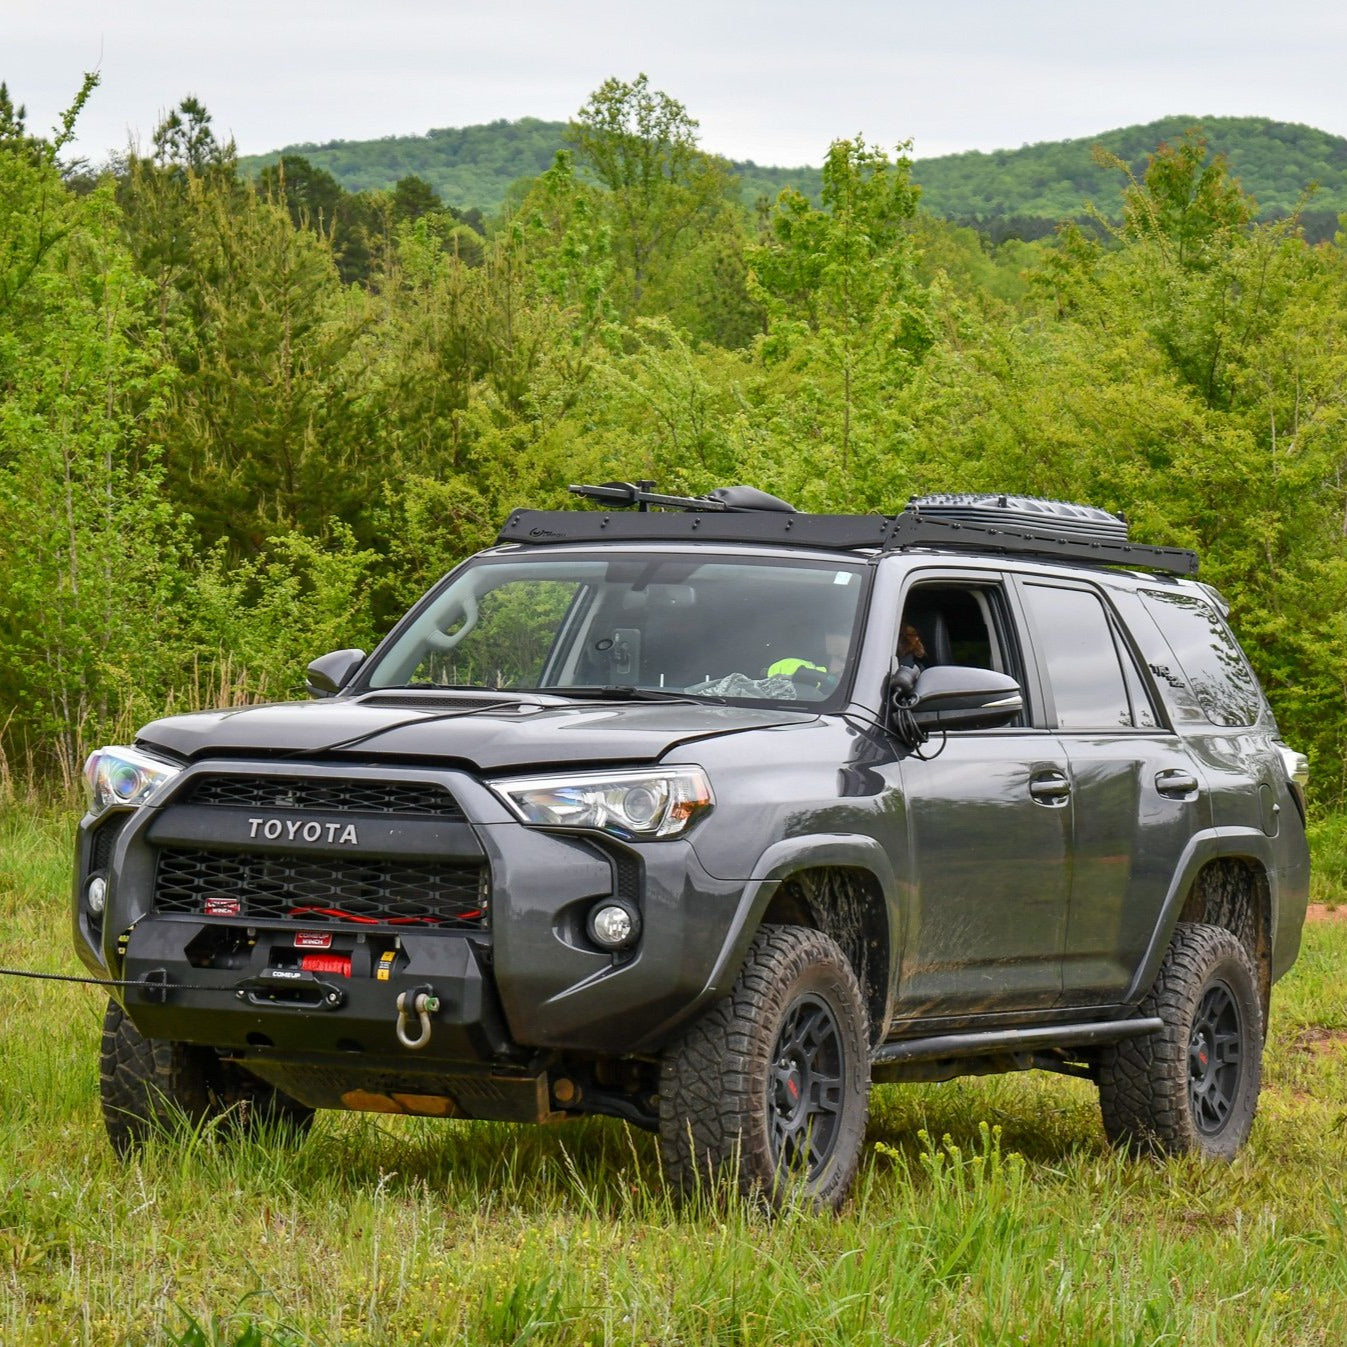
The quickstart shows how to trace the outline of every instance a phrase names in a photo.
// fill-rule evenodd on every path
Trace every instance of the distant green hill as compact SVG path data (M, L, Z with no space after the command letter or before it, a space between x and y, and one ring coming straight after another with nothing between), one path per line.
M1319 189L1310 202L1310 210L1339 212L1347 210L1347 139L1306 126L1257 118L1175 116L1086 138L1035 144L1011 151L971 152L918 161L913 176L923 186L923 206L945 217L971 219L1017 216L1060 217L1078 214L1082 201L1090 200L1106 214L1113 214L1119 201L1119 174L1092 162L1093 146L1103 146L1140 173L1147 157L1163 141L1175 142L1191 127L1200 127L1213 153L1225 153L1233 172L1267 215L1285 215L1294 210L1309 183L1318 181Z
M404 176L415 175L430 183L446 203L463 209L475 207L489 213L500 208L513 182L540 174L549 167L557 150L566 146L566 123L525 118L513 122L504 120L476 126L432 130L422 136L397 136L375 140L296 144L262 155L241 157L240 169L253 176L283 155L299 155L333 175L347 190L388 189ZM758 166L751 161L732 161L744 203L751 206L763 194L773 200L787 184L817 196L821 171L810 167L791 169Z
M1331 227L1332 216L1347 210L1347 139L1306 126L1256 118L1177 116L1079 139L1043 143L990 153L970 152L916 161L913 176L923 189L922 206L947 218L984 223L1000 221L1049 222L1079 214L1087 199L1107 215L1115 214L1119 203L1119 176L1093 163L1092 148L1101 144L1139 172L1160 142L1178 140L1189 127L1201 126L1213 152L1225 153L1234 172L1267 215L1284 215L1294 209L1311 181L1320 183L1308 209ZM467 127L433 130L424 135L297 145L240 160L243 171L255 173L282 154L298 154L334 175L349 190L392 187L399 178L413 174L431 183L448 205L497 211L514 181L544 172L565 142L566 123L525 118ZM821 180L818 168L778 168L734 161L745 205L791 185L816 198Z

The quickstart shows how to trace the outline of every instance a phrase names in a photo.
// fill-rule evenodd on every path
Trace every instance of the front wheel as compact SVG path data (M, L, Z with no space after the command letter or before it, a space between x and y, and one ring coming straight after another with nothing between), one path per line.
M734 988L664 1052L660 1085L660 1145L667 1179L684 1193L731 1178L744 1196L764 1199L770 1207L780 1208L794 1191L817 1208L837 1209L844 1200L856 1173L867 1116L870 1069L867 1019L856 975L837 944L823 933L803 927L764 927L755 938Z
M145 1038L116 1001L109 1001L105 1017L100 1056L100 1092L105 1126L112 1147L119 1157L128 1158L154 1135L163 1135L183 1126L194 1128L218 1119L225 1134L246 1136L270 1126L300 1134L310 1126L314 1111L218 1057L210 1049L173 1041Z
M1215 925L1179 924L1152 990L1138 1009L1142 1016L1159 1016L1165 1027L1154 1035L1131 1039L1103 1051L1099 1065L1101 1115L1109 1139L1135 1153L1196 1154L1215 1159L1231 1160L1251 1133L1261 1082L1261 1056L1264 1028L1256 976L1244 948L1232 933Z

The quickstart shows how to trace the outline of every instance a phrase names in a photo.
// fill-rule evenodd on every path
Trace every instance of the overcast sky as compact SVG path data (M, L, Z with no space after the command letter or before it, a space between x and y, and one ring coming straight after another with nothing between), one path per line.
M1347 135L1347 6L1340 0L1131 0L740 0L338 0L0 0L0 75L34 131L48 132L89 69L102 78L79 124L78 152L98 161L136 137L145 145L162 114L191 92L205 103L223 140L231 132L245 155L300 142L371 138L529 116L565 120L609 74L629 80L642 71L700 121L704 149L775 166L820 162L830 140L857 133L887 148L911 137L917 157L1083 136L1172 114L1269 116Z

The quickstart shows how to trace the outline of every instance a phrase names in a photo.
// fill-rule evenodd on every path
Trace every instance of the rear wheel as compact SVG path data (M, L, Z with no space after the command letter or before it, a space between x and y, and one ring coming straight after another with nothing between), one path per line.
M225 1134L251 1135L266 1127L289 1128L302 1133L311 1123L314 1111L218 1057L211 1049L168 1040L150 1039L141 1034L119 1004L110 1000L106 1011L100 1055L100 1092L105 1126L114 1151L126 1159L154 1135L163 1136L185 1126L193 1129L218 1118Z
M740 1192L780 1208L794 1192L816 1207L835 1209L843 1202L856 1173L868 1109L869 1069L868 1025L857 978L836 942L819 932L801 927L764 927L755 938L734 989L665 1051L660 1083L660 1141L666 1177L684 1193L733 1178Z
M1131 1039L1105 1050L1100 1059L1099 1084L1102 1118L1109 1139L1137 1153L1192 1154L1231 1160L1251 1133L1261 1082L1261 1056L1264 1028L1256 975L1240 942L1226 929L1203 924L1179 924L1153 988L1139 1008L1140 1015L1162 1018L1164 1030L1148 1037Z

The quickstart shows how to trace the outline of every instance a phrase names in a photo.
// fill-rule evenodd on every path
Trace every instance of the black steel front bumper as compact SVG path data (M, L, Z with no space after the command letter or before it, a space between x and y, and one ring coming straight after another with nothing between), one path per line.
M682 840L626 846L600 838L549 833L520 824L482 783L466 772L318 765L303 767L315 778L435 780L461 804L464 820L447 827L405 830L419 856L441 844L477 855L490 877L489 915L474 927L441 928L258 917L244 908L224 916L160 911L156 903L157 866L166 849L209 844L222 851L349 856L325 825L308 845L302 829L267 840L242 809L207 811L185 803L193 780L206 773L294 774L293 763L194 763L162 800L115 818L86 819L81 826L74 900L76 944L91 970L136 984L115 992L139 1030L150 1036L213 1046L308 1101L330 1104L360 1085L465 1072L517 1072L551 1052L611 1056L653 1051L710 996L710 977L734 928L746 885L712 878ZM596 948L585 933L585 916L594 904L617 893L639 908L643 932L636 947L615 955ZM408 1008L423 990L434 998L425 1046L408 1048L422 1026L409 1018L398 1036L398 996ZM106 911L98 920L88 905L88 878L97 872L107 879ZM398 854L396 830L369 828L383 853ZM294 1087L301 1063L316 1082L302 1091ZM304 965L314 948L323 954L317 971Z

